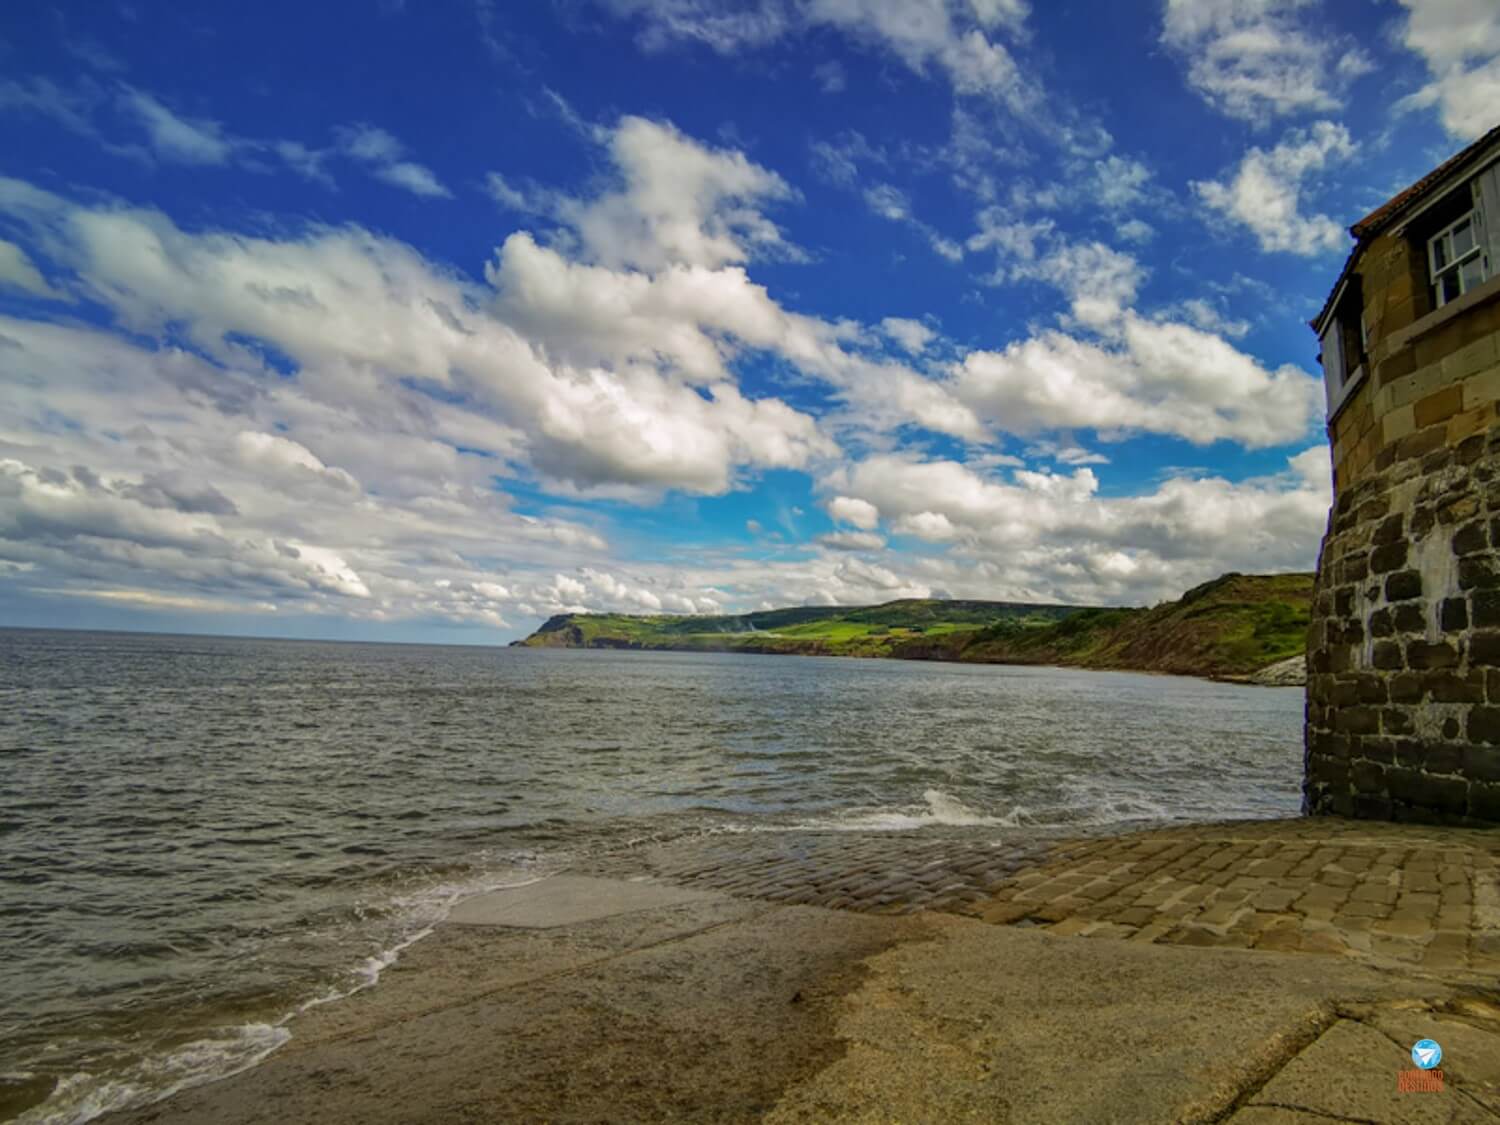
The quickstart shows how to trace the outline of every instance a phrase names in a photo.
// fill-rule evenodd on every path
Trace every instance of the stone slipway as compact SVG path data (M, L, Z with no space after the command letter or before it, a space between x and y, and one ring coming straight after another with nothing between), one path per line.
M110 1120L126 1122L705 1121L971 1121L1500 1122L1500 1009L1489 964L1495 836L1297 821L1024 845L911 835L737 840L738 851L716 853L701 840L690 872L687 844L631 852L584 874L485 897L407 952L376 988L300 1018L291 1044L252 1071ZM1461 959L1375 947L1373 923L1397 918L1405 885L1460 886L1469 890ZM1188 924L1223 940L1168 940L1152 920L1110 922L1109 910L1149 910L1177 923L1189 913L1179 883L1247 893L1234 908ZM1341 907L1355 902L1369 945L1257 941L1256 914L1290 915L1340 928ZM1445 1093L1396 1094L1410 1043L1426 1036L1445 1044ZM1319 874L1347 875L1366 858L1337 905L1296 906L1236 879L1317 884ZM1413 890L1408 913L1445 909L1441 890ZM889 863L883 879L863 868L881 850ZM822 895L846 900L838 907L789 901ZM1355 889L1380 885L1395 893L1355 898Z

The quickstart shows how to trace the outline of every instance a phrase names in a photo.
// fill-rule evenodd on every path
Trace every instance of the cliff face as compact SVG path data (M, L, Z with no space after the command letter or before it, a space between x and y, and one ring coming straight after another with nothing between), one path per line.
M1107 609L983 602L905 601L860 608L807 607L732 617L643 617L581 614L555 616L522 644L534 647L580 647L828 655L972 662L1042 664L1240 678L1304 651L1312 584L1312 575L1250 576L1231 574L1189 591L1182 599L1150 609Z

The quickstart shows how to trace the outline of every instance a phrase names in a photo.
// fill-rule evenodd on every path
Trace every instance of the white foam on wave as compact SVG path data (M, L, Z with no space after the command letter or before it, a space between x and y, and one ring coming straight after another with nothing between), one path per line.
M376 984L386 969L395 964L403 951L429 935L459 902L476 895L533 884L551 874L556 863L526 871L490 872L467 879L434 885L389 900L398 917L395 942L350 967L347 983L302 1002L272 1021L226 1027L213 1034L167 1051L145 1057L119 1073L101 1075L81 1070L61 1079L47 1100L15 1118L16 1125L80 1125L104 1114L156 1103L184 1090L237 1075L254 1067L291 1039L290 1021L311 1009L349 997Z
M975 811L956 798L937 789L928 789L923 794L925 809L911 807L900 809L850 809L832 816L794 824L791 828L804 830L867 831L906 831L932 826L1016 827L1026 822L1027 810L1020 805L1001 816L986 815Z

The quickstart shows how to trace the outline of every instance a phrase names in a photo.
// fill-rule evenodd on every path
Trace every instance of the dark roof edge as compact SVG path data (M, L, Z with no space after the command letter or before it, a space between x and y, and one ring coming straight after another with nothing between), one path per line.
M1351 273L1358 258L1371 241L1411 207L1434 192L1444 181L1457 174L1475 161L1492 145L1500 142L1500 126L1496 126L1433 170L1352 225L1348 230L1356 240L1335 283L1317 316L1308 323L1316 333L1329 316L1335 298Z
M1500 126L1496 126L1475 141L1354 224L1348 230L1359 241L1370 239L1388 226L1412 205L1433 192L1441 182L1456 174L1476 159L1492 144L1500 141Z

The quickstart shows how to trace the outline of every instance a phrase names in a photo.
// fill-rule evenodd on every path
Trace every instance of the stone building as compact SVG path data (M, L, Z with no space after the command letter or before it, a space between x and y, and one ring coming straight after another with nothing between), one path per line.
M1350 228L1357 242L1314 328L1321 342L1334 470L1334 501L1320 557L1309 648L1304 810L1358 817L1462 823L1500 823L1500 408L1500 132L1499 127Z

